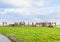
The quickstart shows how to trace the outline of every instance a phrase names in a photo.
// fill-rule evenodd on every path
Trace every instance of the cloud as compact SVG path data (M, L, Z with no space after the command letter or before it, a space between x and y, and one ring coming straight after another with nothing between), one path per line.
M58 7L51 7L53 8L48 7L50 8L38 8L40 9L34 8L3 8L5 9L1 8L0 9L0 14L13 13L21 14L29 16L34 16L43 15L47 15L51 14L51 15L55 14L55 15L60 14L59 10L60 12L60 8ZM59 16L60 15L58 15L58 16Z
M15 18L14 20L18 21L17 18L15 18L17 14L17 17L21 18L22 17L22 19L21 20L29 20L29 21L35 21L36 22L36 21L56 21L57 22L57 21L60 21L60 5L58 5L58 4L60 1L59 2L57 0L54 1L54 0L48 0L46 1L46 0L0 0L0 5L1 7L0 7L0 19L2 17L4 18L3 16L5 16L6 18L5 18L5 21L7 19L9 20L9 18L12 20L12 18ZM48 8L47 6L49 6ZM16 9L15 7L17 7ZM56 1L57 1L57 2ZM55 7L56 6L56 7ZM2 7L3 7L3 8ZM5 8L4 8L5 7ZM11 14L11 15L10 15ZM12 14L13 14L13 15ZM15 14L15 15L14 15ZM12 17L13 16L13 17ZM8 18L9 17L9 18ZM11 17L11 18L10 17Z
M21 14L29 16L33 16L42 15L46 15L51 13L55 10L52 8L38 8L40 9L34 8L7 8L9 9L5 8L6 9L0 8L0 14L13 13Z
M34 4L35 5L40 7L45 5L45 1L43 0L36 0L38 1L34 0L4 0L0 1L4 4L7 4L19 7L28 8L32 8Z
M44 0L39 0L32 2L32 5L36 7L44 7L46 5L46 1Z

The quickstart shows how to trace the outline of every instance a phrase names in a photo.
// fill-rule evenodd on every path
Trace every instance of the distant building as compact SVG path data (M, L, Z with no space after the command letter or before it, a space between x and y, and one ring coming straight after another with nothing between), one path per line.
M51 23L53 22L39 22L41 23L36 23L36 27L37 26L47 27L56 26L56 22Z
M30 25L29 23L26 25L24 21L20 22L16 22L13 24L11 24L7 25L7 22L3 22L2 25L4 26L31 26L36 27L34 26L43 27L56 27L56 22L38 22L34 23L33 21Z
M36 25L37 26L42 26L42 23L40 22L41 23L37 22Z
M7 26L7 22L3 22L2 24L3 26Z

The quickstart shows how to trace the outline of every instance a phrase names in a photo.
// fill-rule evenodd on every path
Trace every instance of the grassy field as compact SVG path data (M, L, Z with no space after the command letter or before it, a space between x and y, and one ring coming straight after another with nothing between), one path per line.
M55 27L57 28L53 27L54 28L45 27L0 27L0 33L7 35L8 34L13 34L16 38L20 39L24 42L60 42L60 28Z

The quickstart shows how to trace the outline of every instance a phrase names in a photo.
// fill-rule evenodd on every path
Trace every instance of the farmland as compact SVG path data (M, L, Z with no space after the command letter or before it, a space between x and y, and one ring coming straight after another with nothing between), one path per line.
M56 27L0 27L0 33L7 35L8 34L12 34L17 38L22 40L22 42L60 42L60 28Z

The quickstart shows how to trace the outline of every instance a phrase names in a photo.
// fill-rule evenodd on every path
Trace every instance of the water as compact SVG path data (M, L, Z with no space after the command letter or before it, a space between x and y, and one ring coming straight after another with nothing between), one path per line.
M0 42L11 42L7 37L1 34L0 35Z

